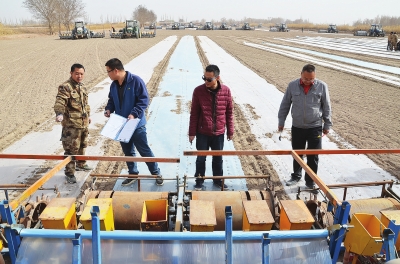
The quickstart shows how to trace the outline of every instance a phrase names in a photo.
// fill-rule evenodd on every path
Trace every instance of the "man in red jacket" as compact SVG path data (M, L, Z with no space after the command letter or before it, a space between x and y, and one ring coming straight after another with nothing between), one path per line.
M208 65L205 70L203 78L204 83L194 89L191 109L189 131L189 141L191 144L196 136L196 150L222 150L224 145L224 138L225 130L227 130L227 141L231 140L234 134L233 111L233 104L230 89L220 81L220 69L215 65ZM200 178L205 175L205 168L206 156L198 156L196 160L196 168L195 177L200 177L196 179L195 190L202 190L204 179ZM223 163L222 156L213 156L212 161L212 166L213 176L223 176ZM223 181L219 180L214 180L214 184L221 187ZM224 188L228 187L224 183Z

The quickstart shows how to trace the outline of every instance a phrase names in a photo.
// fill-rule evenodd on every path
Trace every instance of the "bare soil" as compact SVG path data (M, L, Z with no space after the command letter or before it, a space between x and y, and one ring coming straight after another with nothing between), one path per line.
M295 37L302 32L237 31L233 30L222 31L158 30L156 38L130 39L117 39L59 40L56 36L26 35L0 39L0 104L3 108L0 112L0 151L33 130L47 129L45 124L52 124L54 116L53 107L58 85L69 78L70 65L77 62L83 64L86 69L85 82L89 89L95 89L95 85L107 77L104 65L108 59L116 57L127 63L169 35L183 36L188 34L193 36L206 35L245 65L283 92L290 81L299 77L301 69L306 62L242 45L244 40L259 43L263 41L281 43L276 37ZM332 102L334 129L337 133L351 144L358 148L400 148L400 102L400 88L395 87L350 74L317 66L317 77L329 85ZM236 132L234 142L236 149L261 149L238 107L235 107ZM277 176L271 165L265 157L249 157L240 159L246 175L270 175L274 184ZM384 169L393 175L400 177L400 155L371 155L371 159ZM161 80L175 45L155 70L152 78L147 85L152 98L158 91L158 84ZM321 47L317 50L388 65L398 65L395 61L387 59L377 59L376 57L329 51ZM117 173L125 165L120 163L102 163L96 168L95 173ZM110 141L104 146L106 155L122 155L119 145ZM204 54L197 45L204 66L208 63ZM258 186L260 182L248 181L249 189ZM338 37L333 34L320 34L325 37ZM104 183L101 189L108 188L108 183ZM91 131L91 135L95 136L97 131ZM284 42L284 45L295 45Z

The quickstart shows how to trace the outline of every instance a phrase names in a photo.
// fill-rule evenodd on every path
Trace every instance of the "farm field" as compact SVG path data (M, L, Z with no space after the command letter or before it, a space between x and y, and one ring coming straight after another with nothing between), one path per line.
M91 92L97 91L96 85L107 77L104 65L109 58L117 57L126 64L159 42L172 35L177 35L179 39L187 35L208 37L236 59L283 92L290 81L299 77L302 66L309 61L288 56L289 51L283 47L291 47L310 50L366 62L396 67L400 58L400 53L391 53L387 56L385 39L365 38L331 34L320 34L309 32L292 31L283 33L258 30L254 31L228 31L158 30L156 38L128 39L119 39L59 40L57 36L30 35L3 37L0 41L0 103L3 107L0 113L0 151L5 149L31 131L46 131L54 125L54 117L53 106L58 85L69 77L69 67L76 62L83 64L86 69L85 83ZM381 148L400 148L400 103L398 99L400 95L400 86L396 80L398 74L380 70L371 70L382 75L381 79L362 74L357 70L350 72L341 67L334 68L317 64L317 77L329 85L332 104L334 129L339 136L354 147L370 149ZM239 107L235 107L235 133L234 143L236 150L262 149L251 131L250 126ZM245 175L271 174L276 176L273 167L265 157L241 157L241 163ZM396 177L400 177L400 157L396 155L369 155L371 159L384 170ZM151 96L155 96L176 43L155 69L147 85ZM325 42L318 42L326 39L338 40L349 39L355 41L345 45L361 46L365 43L363 53L355 52L350 48L343 50L334 49ZM97 173L117 173L123 165L110 162L98 164ZM119 145L109 141L105 148L105 155L121 155ZM247 45L246 43L277 45L280 52L264 50ZM211 63L198 43L199 39L195 37L199 56L204 64ZM294 41L305 37L317 41L315 46L308 45L303 41ZM247 183L249 190L258 183L248 179ZM336 138L330 138L344 148L348 147ZM91 131L91 135L98 135L99 129ZM199 84L203 73L199 72ZM382 55L377 57L379 48ZM391 79L391 83L384 80Z

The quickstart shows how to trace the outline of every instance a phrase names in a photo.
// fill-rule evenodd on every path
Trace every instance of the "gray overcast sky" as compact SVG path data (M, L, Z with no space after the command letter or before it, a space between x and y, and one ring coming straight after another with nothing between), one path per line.
M91 22L100 22L102 15L104 20L108 17L121 18L123 20L131 18L134 9L141 4L154 11L159 19L166 17L176 20L182 18L188 21L204 19L209 20L213 19L218 20L224 17L228 19L231 18L239 20L245 17L252 18L257 18L280 17L293 20L299 18L307 19L313 23L331 23L342 24L346 23L350 24L358 19L373 18L377 16L400 16L400 0L375 0L371 1L363 0L310 0L306 1L296 0L212 0L203 0L199 1L183 0L148 0L144 1L124 0L82 0L86 6L85 10ZM3 21L18 21L21 19L28 19L33 17L28 10L22 7L23 0L0 0L0 19Z

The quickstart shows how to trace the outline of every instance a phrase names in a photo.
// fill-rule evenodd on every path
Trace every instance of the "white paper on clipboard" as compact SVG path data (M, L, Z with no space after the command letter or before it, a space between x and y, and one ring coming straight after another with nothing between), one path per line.
M115 140L120 141L127 143L129 142L140 120L141 119L135 118L137 119L129 119L125 124L120 132L115 139Z
M129 142L129 141L133 134L140 120L141 119L132 119L128 120L128 119L119 115L112 113L109 119L103 128L101 132L101 135L117 141L125 142L125 143Z

